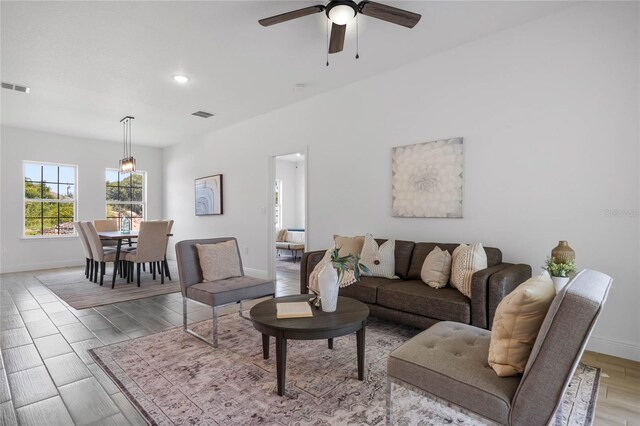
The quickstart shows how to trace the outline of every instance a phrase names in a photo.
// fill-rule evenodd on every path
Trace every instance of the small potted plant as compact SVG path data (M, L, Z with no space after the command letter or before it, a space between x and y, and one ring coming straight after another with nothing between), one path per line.
M548 271L553 281L556 292L559 292L568 282L570 278L570 275L576 271L576 266L574 260L569 260L565 262L557 262L555 257L548 257L545 264L544 269Z
M345 284L344 281L348 279L350 283L360 281L362 272L366 273L370 273L369 269L360 262L360 256L354 256L350 254L342 257L339 254L339 248L334 248L331 254L331 259L320 272L318 276L318 284L320 297L312 300L312 303L317 307L319 302L321 301L322 310L326 312L332 312L336 311L338 294L341 284Z

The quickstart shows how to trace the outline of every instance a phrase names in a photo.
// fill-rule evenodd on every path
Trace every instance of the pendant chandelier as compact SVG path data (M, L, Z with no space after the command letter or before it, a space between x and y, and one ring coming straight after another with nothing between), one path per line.
M131 116L127 116L120 120L123 126L123 157L119 163L119 168L121 173L128 173L136 171L136 161L132 154L131 145L131 121L135 118Z

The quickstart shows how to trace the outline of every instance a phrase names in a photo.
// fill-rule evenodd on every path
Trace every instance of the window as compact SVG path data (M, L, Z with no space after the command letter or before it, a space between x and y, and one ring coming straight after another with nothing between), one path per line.
M120 224L125 215L131 220L131 229L139 229L140 222L144 220L145 216L145 203L146 197L145 192L146 176L146 172L121 173L117 170L113 169L106 169L106 215L107 219L118 219Z
M281 229L283 224L282 217L282 180L276 180L275 187L275 209L274 220L276 229Z
M23 165L24 183L24 237L75 235L73 224L76 214L76 195L77 167L72 165L49 164L24 161Z

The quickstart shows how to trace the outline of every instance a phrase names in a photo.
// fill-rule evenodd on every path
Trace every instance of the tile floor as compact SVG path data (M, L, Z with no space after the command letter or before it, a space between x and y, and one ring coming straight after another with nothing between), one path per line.
M0 276L0 425L19 425L147 425L144 420L111 380L93 361L86 350L146 335L182 325L182 300L180 292L82 310L76 310L62 301L33 276L44 271L4 274ZM299 294L299 277L296 271L278 268L277 295ZM188 306L188 322L202 321L211 317L210 308L190 302ZM171 269L177 276L177 267L172 263Z

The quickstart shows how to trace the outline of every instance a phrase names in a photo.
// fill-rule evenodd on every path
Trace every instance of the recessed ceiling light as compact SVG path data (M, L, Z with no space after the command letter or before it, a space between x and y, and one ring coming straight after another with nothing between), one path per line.
M190 78L184 75L174 75L173 78L176 82L183 84L188 83L186 82L190 81Z

